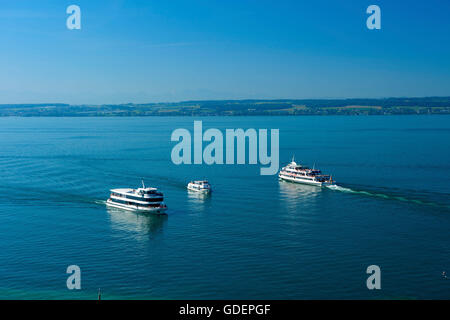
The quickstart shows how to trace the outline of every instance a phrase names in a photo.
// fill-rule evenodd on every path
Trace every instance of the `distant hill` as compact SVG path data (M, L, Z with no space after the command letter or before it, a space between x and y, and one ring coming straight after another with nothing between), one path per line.
M0 105L0 116L40 117L45 116L61 117L76 116L219 116L284 115L393 115L416 114L450 114L450 97L426 97L422 98L396 98L374 99L305 99L299 100L295 99L275 100L219 100L197 101L187 101L168 103L124 104L112 105L80 105L58 104L10 104Z

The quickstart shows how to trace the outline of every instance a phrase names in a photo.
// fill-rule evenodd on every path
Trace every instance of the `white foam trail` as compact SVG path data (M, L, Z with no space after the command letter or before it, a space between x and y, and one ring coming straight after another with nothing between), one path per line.
M402 201L412 201L412 200L402 197L394 196L390 196L386 194L370 192L361 190L355 190L337 185L328 185L327 187L330 189L337 191L349 193L360 194L364 195L369 196L379 197L389 199L396 199Z
M377 197L385 199L389 199L394 200L405 202L412 202L417 204L434 206L443 207L449 208L449 206L421 200L417 199L412 199L406 198L402 196L390 195L381 193L377 193L359 190L355 190L337 185L328 185L326 187L332 190L348 193L359 194L367 196Z
M326 187L333 190L337 191L353 193L357 193L357 191L351 190L353 189L343 187L338 185L327 185Z

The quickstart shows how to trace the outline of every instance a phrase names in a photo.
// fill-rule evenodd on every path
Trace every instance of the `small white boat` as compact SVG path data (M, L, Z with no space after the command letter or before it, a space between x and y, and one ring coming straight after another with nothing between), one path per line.
M208 181L206 180L202 180L198 181L192 181L188 183L187 188L187 189L192 191L206 193L210 193L212 190L210 185Z
M164 200L163 195L157 188L151 188L145 187L143 180L142 182L142 188L134 189L129 188L111 189L111 193L110 198L106 201L106 205L113 207L131 211L138 211L150 213L156 213L161 214L165 212L167 208L163 201Z

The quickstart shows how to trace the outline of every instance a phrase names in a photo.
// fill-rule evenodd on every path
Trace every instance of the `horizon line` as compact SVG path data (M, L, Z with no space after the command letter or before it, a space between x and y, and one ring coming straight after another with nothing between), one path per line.
M37 106L41 105L52 106L62 105L67 106L92 106L115 105L137 105L160 104L171 104L191 102L214 102L237 101L271 101L275 102L296 101L303 101L307 100L318 101L324 100L325 101L333 100L337 101L354 100L377 100L400 99L419 99L442 98L450 98L450 94L445 96L394 96L378 98L361 97L357 98L356 97L350 98L278 98L280 99L273 98L269 99L259 98L227 99L194 99L173 101L147 102L140 103L134 102L89 104L89 103L76 104L61 102L49 102L35 103L31 102L23 103L1 103L0 106L15 105L28 105Z

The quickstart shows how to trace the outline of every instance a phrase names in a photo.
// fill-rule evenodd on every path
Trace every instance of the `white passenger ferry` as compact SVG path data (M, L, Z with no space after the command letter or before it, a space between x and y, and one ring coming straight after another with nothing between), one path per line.
M188 183L187 188L188 190L205 193L208 193L212 191L211 187L208 181L206 180L202 180L200 181L192 181Z
M296 163L293 158L291 163L281 169L279 173L279 177L280 179L292 182L322 187L323 186L332 185L334 182L331 176L322 174L321 170L313 169L309 168Z
M167 210L167 206L163 203L163 194L156 189L158 188L151 188L145 187L143 180L142 183L142 188L135 189L127 188L115 189L111 189L111 194L109 198L106 203L107 205L112 207L119 208L131 211L138 211L152 213L163 213Z

